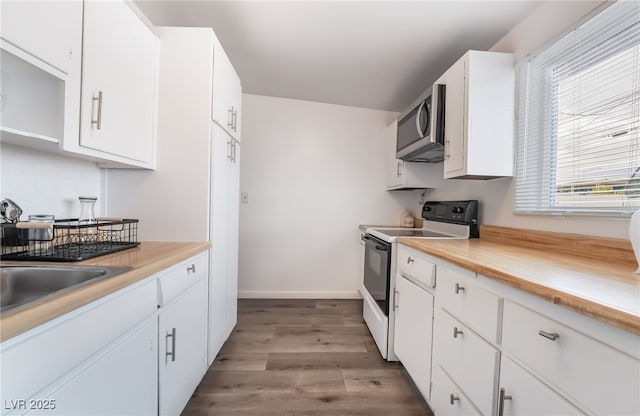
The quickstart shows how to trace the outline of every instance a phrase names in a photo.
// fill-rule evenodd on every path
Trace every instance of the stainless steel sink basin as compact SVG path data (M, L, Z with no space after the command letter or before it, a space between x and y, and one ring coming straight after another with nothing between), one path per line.
M51 294L73 289L100 280L117 275L131 269L130 267L75 266L2 266L0 281L0 314L17 307L33 302Z

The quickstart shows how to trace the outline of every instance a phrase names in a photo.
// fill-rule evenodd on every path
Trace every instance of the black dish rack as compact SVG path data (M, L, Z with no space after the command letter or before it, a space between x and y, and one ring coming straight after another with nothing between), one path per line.
M50 229L41 229L21 228L15 224L2 224L1 233L2 252L0 257L3 260L67 262L83 260L135 247L140 244L137 240L138 219L99 219L93 223L82 223L77 219L67 219L55 220Z

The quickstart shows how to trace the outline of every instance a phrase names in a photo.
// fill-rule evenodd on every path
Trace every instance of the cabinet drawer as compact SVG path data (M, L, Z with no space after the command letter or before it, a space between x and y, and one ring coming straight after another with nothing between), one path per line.
M542 416L546 415L550 416L561 415L585 415L558 394L512 361L512 360L503 356L501 364L500 383L501 388L504 389L504 395L509 399L503 400L503 415L535 415Z
M504 350L518 359L558 389L596 414L631 414L635 415L640 414L640 361L633 358L566 326L512 302L506 301L504 311L503 345Z
M27 399L110 343L136 324L156 311L157 307L157 299L156 284L154 280L148 280L136 287L124 289L61 317L51 322L8 341L0 346L2 364L1 368L2 394L7 399Z
M175 266L158 279L159 306L163 306L169 303L188 288L199 281L203 277L208 275L208 253L202 253L187 260Z
M375 342L379 349L383 358L387 358L387 352L388 332L389 324L388 317L383 314L373 299L365 289L362 293L363 299L363 317Z
M399 273L404 276L412 278L411 280L420 285L430 288L435 287L436 281L436 265L427 261L420 256L418 252L402 245L398 245L397 266Z
M435 340L437 348L435 355L438 362L460 388L483 414L490 415L494 414L498 375L499 359L499 352L492 346L466 326L462 324L446 312L441 309L436 313L436 321Z
M443 415L476 415L480 416L481 414L473 405L469 399L463 394L461 390L438 365L435 369L433 379L433 390L429 404L436 415L440 416Z
M437 298L440 305L454 316L472 328L479 334L491 342L499 344L500 339L503 299L497 295L481 287L471 279L445 268L441 267L438 270L438 285Z

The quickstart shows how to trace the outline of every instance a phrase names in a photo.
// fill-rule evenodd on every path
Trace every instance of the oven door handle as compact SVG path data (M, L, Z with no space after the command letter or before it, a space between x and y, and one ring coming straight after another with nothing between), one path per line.
M360 238L364 241L370 241L374 243L377 243L377 240L373 238L368 235L364 235ZM374 245L375 249L380 251L384 251L386 252L388 250L386 246L380 245Z

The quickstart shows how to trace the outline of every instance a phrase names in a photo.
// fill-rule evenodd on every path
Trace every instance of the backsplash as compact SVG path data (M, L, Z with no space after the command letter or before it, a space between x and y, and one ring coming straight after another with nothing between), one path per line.
M53 214L57 218L78 218L80 207L77 196L84 195L95 196L99 198L96 207L96 215L100 215L103 211L103 169L98 168L95 163L63 156L10 145L2 144L0 148L0 197L5 198L10 198L23 208L22 220L26 220L29 214Z

